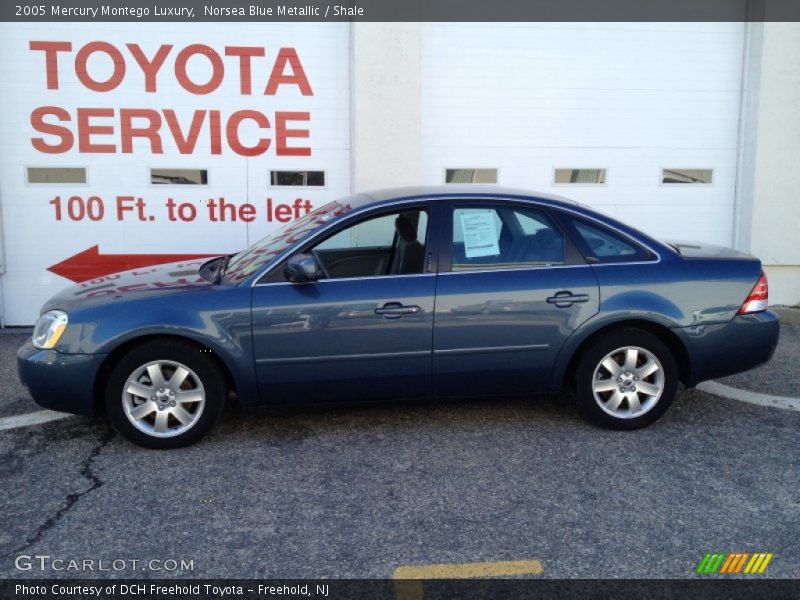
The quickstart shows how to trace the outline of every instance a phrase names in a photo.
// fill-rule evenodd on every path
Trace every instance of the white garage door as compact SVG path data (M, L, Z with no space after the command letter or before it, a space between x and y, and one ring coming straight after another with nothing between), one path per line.
M17 24L4 24L0 30L0 76L5 85L0 101L0 180L6 272L2 277L3 319L8 326L32 324L43 301L72 281L102 286L104 274L128 266L143 267L175 257L235 252L310 208L350 192L349 105L349 47L348 24L199 24L177 27L173 24Z
M456 169L455 179L469 178L469 169L497 169L498 183L565 195L626 221L658 237L696 239L730 245L732 237L744 25L740 23L540 24L427 24L423 31L422 74L423 177L427 183L442 183L447 169ZM493 179L493 173L479 173L477 179Z

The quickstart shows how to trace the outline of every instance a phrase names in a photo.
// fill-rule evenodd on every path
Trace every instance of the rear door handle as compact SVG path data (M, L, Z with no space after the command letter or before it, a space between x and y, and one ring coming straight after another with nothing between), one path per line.
M575 303L581 303L588 302L589 296L585 294L573 294L569 291L559 291L553 296L547 298L547 302L553 304L557 307L568 307Z
M404 305L398 302L389 302L380 307L375 309L375 314L394 319L399 318L404 315L416 314L420 312L420 307L415 305Z

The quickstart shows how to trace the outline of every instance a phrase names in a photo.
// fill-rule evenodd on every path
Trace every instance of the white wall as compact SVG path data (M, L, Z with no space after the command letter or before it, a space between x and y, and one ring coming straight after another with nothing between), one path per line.
M743 120L742 203L740 219L739 245L762 259L769 278L771 302L775 304L800 305L800 201L798 197L800 182L800 60L800 23L764 23L751 25L751 38Z
M730 245L732 241L741 68L744 25L740 23L541 23L473 24L433 23L422 26L422 147L423 183L441 183L446 167L498 167L498 183L566 195L626 221L658 237L702 240ZM607 168L607 185L554 185L552 169L562 167ZM660 185L661 168L714 168L713 185Z
M420 34L422 25L418 23L355 23L351 25L352 47L353 181L354 191L367 191L375 189L419 184L421 171L420 58Z

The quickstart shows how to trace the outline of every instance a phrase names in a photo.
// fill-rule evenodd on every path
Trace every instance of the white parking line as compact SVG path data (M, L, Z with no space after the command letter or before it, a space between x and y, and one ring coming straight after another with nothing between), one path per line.
M726 398L752 404L800 412L800 398L796 398L763 394L759 393L732 387L713 381L709 381L698 384L696 389Z
M0 418L0 431L41 424L73 416L72 414L46 410L3 418Z

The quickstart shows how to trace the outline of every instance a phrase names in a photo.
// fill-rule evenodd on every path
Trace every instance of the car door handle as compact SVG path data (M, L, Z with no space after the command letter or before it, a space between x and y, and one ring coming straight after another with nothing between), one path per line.
M585 294L573 294L569 291L559 291L553 296L547 298L548 303L554 304L558 307L568 307L574 303L583 303L589 301L589 296Z
M375 309L375 315L381 315L387 318L399 318L404 315L416 314L420 312L420 307L415 305L404 305L398 302L391 302L385 304L381 307Z

